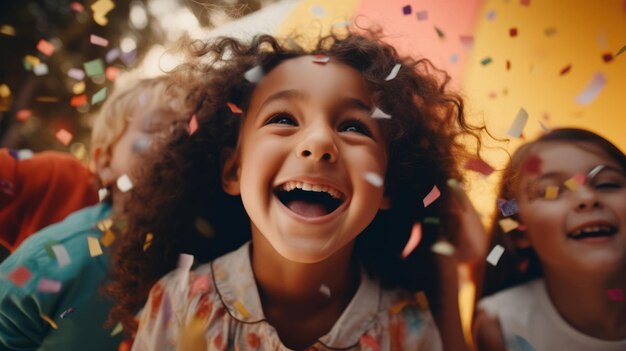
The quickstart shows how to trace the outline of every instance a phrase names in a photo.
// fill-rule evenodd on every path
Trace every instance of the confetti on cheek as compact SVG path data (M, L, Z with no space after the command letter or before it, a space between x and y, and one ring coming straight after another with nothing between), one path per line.
M255 83L259 82L262 78L264 74L263 70L261 66L257 65L252 68L244 73L244 78L250 82Z
M519 222L518 222L513 219L509 218L506 218L499 220L499 224L502 230L506 233L510 232L513 230L517 229L519 226Z
M465 164L463 168L477 172L486 176L489 176L492 172L493 174L494 169L493 167L481 159L479 158L469 159Z
M321 64L325 64L329 62L331 58L325 55L314 55L313 58L313 62L316 63Z
M57 326L56 322L46 315L41 314L40 317L45 321L54 329L58 329L58 324Z
M624 291L621 289L611 289L607 290L608 299L615 301L624 301L625 297L624 296Z
M380 351L380 346L378 342L375 338L369 335L365 334L366 335L362 335L359 342L361 346L363 346L368 347L362 349L366 350L368 348L372 351Z
M522 166L522 170L524 173L531 174L539 174L541 171L542 160L536 155L530 155L524 162Z
M564 184L568 189L572 191L576 191L578 188L584 184L586 180L586 176L585 175L581 173L577 173L572 177L564 182Z
M395 64L391 71L385 79L385 81L389 81L395 79L401 67L401 64L397 63L398 64Z
M486 258L487 262L496 267L501 257L504 252L505 251L503 247L499 245L496 245L491 251Z
M431 247L431 251L441 255L449 256L454 255L455 252L455 248L449 243L445 241L438 241Z
M197 119L196 114L194 114L191 119L188 126L189 134L190 135L192 135L197 131L198 127L198 123Z
M107 39L101 37L94 34L91 34L90 37L90 43L97 46L106 47L108 46L109 42Z
M373 172L365 172L363 176L366 181L372 185L376 187L382 187L384 183L384 181L382 177L378 174Z
M19 288L21 288L25 283L29 281L32 275L32 274L26 267L22 266L20 266L7 275L7 278L15 285Z
M507 134L512 137L517 138L519 138L522 134L528 120L528 114L524 108L520 108L520 109Z
M145 239L143 246L143 250L145 253L152 244L153 238L153 233L147 233Z
M410 255L415 249L419 244L422 238L421 223L414 223L409 239L404 248L402 252L401 257L404 259Z
M42 53L47 56L51 56L54 53L55 49L54 45L44 39L40 39L36 47L38 51Z
M576 102L581 105L587 105L594 101L600 93L605 85L607 81L606 77L602 72L597 72L592 79L583 90L576 98Z
M561 69L559 73L560 76L564 76L565 75L571 71L572 65L570 64Z
M374 109L371 115L372 118L379 119L391 119L391 115L388 114L384 112L377 107L374 107Z
M319 291L324 295L329 298L331 297L331 292L329 287L323 284L320 287Z
M63 267L68 265L71 262L70 257L66 249L63 245L57 244L58 245L53 245L51 248L57 260L59 267Z
M497 201L497 205L503 216L508 217L513 215L519 212L516 200L514 199L508 201L504 199L498 199Z
M551 185L546 187L544 197L547 200L553 200L557 198L559 193L559 187Z
M231 102L227 102L227 105L231 112L235 114L242 114L243 112L237 105Z
M106 26L108 23L107 15L116 5L110 0L98 0L90 6L93 12L93 18L96 23L101 26Z
M116 184L119 190L123 192L127 192L133 188L133 184L131 180L127 174L124 174L117 179Z
M75 308L71 307L69 307L69 308L61 313L60 316L61 319L64 319L69 316L75 312Z
M405 5L407 6L403 6L402 11L403 15L410 15L412 13L412 9L411 5Z
M427 207L440 197L441 193L437 186L435 185L428 194L423 200L423 203L424 207Z
M424 11L426 10L417 12L417 17L418 21L424 21L428 19L428 11Z
M41 278L38 283L37 290L38 291L44 293L56 293L60 291L63 284L59 281L51 280L45 278Z
M88 246L91 258L92 257L96 257L102 255L103 253L102 249L99 242L98 238L90 236L88 237L87 238L88 242Z

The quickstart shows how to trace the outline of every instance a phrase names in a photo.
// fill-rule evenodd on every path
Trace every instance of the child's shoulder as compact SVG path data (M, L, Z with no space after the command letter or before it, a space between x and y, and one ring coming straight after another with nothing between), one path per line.
M529 282L506 289L481 299L478 304L478 308L492 314L502 314L508 311L514 314L520 311L525 311L529 310L540 301L537 297L545 291L545 284L543 279L536 279Z

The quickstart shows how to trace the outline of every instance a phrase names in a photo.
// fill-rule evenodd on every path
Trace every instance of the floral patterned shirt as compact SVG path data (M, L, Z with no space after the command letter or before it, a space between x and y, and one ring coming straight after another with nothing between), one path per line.
M148 300L141 314L139 328L132 350L176 350L180 329L193 320L201 320L205 326L204 331L207 350L289 350L281 342L275 329L265 320L250 261L250 243L237 250L221 257L190 272L179 269L163 277L152 289ZM361 282L354 297L330 331L306 350L442 350L442 345L439 333L431 315L417 296L401 290L390 291L383 289L363 272Z

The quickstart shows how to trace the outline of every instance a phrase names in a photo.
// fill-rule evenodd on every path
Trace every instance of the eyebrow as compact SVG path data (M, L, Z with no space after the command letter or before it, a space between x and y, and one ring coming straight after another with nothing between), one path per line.
M298 99L303 99L308 96L301 91L293 89L288 90L283 90L269 96L261 105L258 110L261 111L265 106L274 101L283 99L287 100ZM373 108L358 98L348 97L344 98L340 101L340 106L345 107L351 108L355 108L370 112Z

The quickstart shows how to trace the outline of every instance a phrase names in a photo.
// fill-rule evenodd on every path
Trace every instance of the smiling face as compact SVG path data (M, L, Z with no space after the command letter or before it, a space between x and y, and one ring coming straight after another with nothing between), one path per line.
M224 178L224 189L231 195L240 194L245 208L251 220L253 238L261 234L280 255L291 261L311 263L323 260L348 244L369 225L384 201L382 186L375 186L366 179L374 173L384 179L387 164L386 145L377 121L371 118L372 101L361 74L353 68L332 60L325 64L314 63L312 56L304 56L284 61L266 75L255 88L241 128L238 149L230 161L233 171Z
M551 142L536 145L535 154L541 161L540 171L536 174L524 174L521 179L518 200L521 221L527 226L526 238L538 255L545 269L562 270L572 272L608 272L626 269L626 171L600 148L590 143L582 143L578 145L571 143ZM564 184L578 174L586 176L586 182L580 186ZM558 188L558 195L551 199L550 190Z

